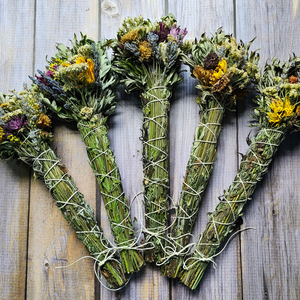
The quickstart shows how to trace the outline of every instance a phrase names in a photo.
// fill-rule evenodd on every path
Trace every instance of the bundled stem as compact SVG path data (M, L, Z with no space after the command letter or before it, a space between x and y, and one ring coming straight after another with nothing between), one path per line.
M110 287L116 288L124 285L127 281L121 265L117 260L115 254L108 241L103 234L102 230L97 224L92 208L84 201L84 197L78 190L71 177L66 173L65 168L61 163L51 148L44 146L40 149L44 152L34 158L32 166L34 171L42 178L57 203L58 208L62 213L64 217L76 232L77 236L83 243L91 254L95 259L101 272L105 277ZM24 161L28 163L28 159L25 158Z
M154 262L161 263L165 253L165 234L167 227L167 213L169 190L169 167L168 116L172 87L183 80L179 73L179 68L185 53L191 49L191 44L182 42L187 33L187 29L181 29L172 13L166 16L162 17L160 22L153 22L140 16L135 18L126 18L117 32L117 38L112 45L114 56L113 61L114 71L122 77L121 82L125 84L127 92L137 90L141 93L142 107L144 118L142 131L143 149L144 188L145 214L145 221L146 225L145 232L146 242L153 244L153 249L146 251L145 258L146 262Z
M120 174L117 167L114 156L110 148L110 144L107 135L107 129L106 122L107 118L99 116L98 123L81 120L78 124L78 128L86 147L91 166L96 176L101 192L115 241L120 248L120 255L123 267L127 273L137 272L144 265L144 261L140 251L137 249L135 235L130 216L130 208L127 203L127 200L123 191Z
M251 144L247 153L243 156L239 170L233 182L222 198L220 203L216 208L214 212L209 214L209 221L204 232L203 232L199 241L194 255L186 260L185 270L179 275L180 281L192 289L197 287L202 277L209 262L213 260L220 245L231 231L235 224L238 217L242 215L243 208L246 203L251 197L255 189L258 182L267 171L270 163L280 144L284 139L288 128L283 129L283 131L274 129L266 129L262 128L252 140Z
M167 221L167 215L169 188L169 152L168 129L168 124L169 100L170 94L167 89L162 86L153 86L141 95L143 107L143 114L144 118L143 125L143 159L144 181L145 214L146 230L146 241L153 243L155 249L147 250L145 254L145 260L148 262L160 261L162 257L161 250L164 244L164 239Z
M74 35L73 47L69 48L61 44L57 45L57 53L48 63L46 73L39 71L40 76L36 76L37 79L30 78L46 96L43 100L44 104L60 118L64 120L76 120L82 138L86 145L88 156L97 178L102 195L114 238L121 251L121 262L126 273L137 272L144 264L142 255L136 244L135 235L131 220L129 207L122 188L121 179L113 154L109 147L109 142L107 135L106 121L108 116L114 113L116 106L115 88L118 83L118 79L112 71L112 67L106 51L107 45L111 43L105 40L96 42L82 34L80 40Z
M184 179L178 208L176 218L173 225L170 238L174 245L166 259L170 259L169 263L162 267L163 274L173 278L176 278L184 261L183 255L188 251L190 247L184 247L188 244L191 232L197 217L198 210L212 171L214 162L216 155L217 141L222 128L221 125L225 111L224 104L225 100L220 97L216 98L213 94L208 94L208 99L207 106L201 114L199 124L196 129L193 144Z

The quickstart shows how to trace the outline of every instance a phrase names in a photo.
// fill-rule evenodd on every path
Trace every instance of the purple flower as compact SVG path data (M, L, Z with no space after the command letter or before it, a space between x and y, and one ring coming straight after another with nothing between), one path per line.
M54 72L52 70L48 70L46 73L46 76L53 78L54 76Z
M35 75L35 76L40 83L44 85L48 85L47 81L46 80L43 76L39 76Z
M182 36L182 39L186 36L188 32L186 28L182 30L181 29L179 34Z
M186 28L182 30L181 31L179 27L176 27L178 28L172 26L170 31L170 35L172 35L175 39L176 41L180 41L182 44L183 39L186 35L188 33Z
M8 136L14 133L19 130L24 126L28 124L28 120L27 119L26 121L24 116L14 116L3 126L3 130L5 134L5 136Z
M180 30L181 29L172 26L170 31L170 35L172 35L177 41L177 36Z
M35 75L35 76L40 83L44 85L50 85L47 82L47 81L43 76L39 76ZM54 78L54 72L51 70L47 70L45 75L49 77ZM57 65L55 65L53 66L55 70L57 70L59 66Z
M159 22L160 30L161 31L159 31L156 30L151 32L159 36L159 41L158 41L159 43L162 42L166 41L167 39L168 34L170 34L170 30L165 28L165 24L161 22Z

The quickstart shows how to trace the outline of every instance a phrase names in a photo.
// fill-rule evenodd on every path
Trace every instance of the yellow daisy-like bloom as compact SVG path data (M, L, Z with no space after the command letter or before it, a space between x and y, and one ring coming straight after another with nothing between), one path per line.
M222 59L218 64L218 65L215 69L210 79L210 84L214 84L223 77L226 72L227 68L227 63L225 59Z
M268 114L269 118L269 122L273 125L271 126L278 126L281 121L284 117L288 117L292 115L295 107L294 105L291 105L290 101L287 97L284 102L280 100L274 99L272 99L272 101L270 105L270 109L274 112L269 112Z
M138 34L137 30L132 30L127 33L120 39L120 43L123 45L127 42L134 41L138 39Z
M4 137L5 135L2 127L0 127L0 144L4 139Z
M141 60L148 59L151 55L151 48L150 43L146 41L142 41L141 43L140 41L139 47L139 51L141 55Z
M8 104L6 103L2 103L1 106L1 108L3 108L7 107Z

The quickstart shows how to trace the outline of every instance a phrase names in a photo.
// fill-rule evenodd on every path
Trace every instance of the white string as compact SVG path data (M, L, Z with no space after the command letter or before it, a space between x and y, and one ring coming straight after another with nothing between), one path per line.
M94 269L95 275L99 281L101 285L107 289L112 291L116 291L122 288L128 284L130 277L125 285L117 289L112 289L105 285L102 281L99 275L100 269L105 264L110 261L114 261L120 264L118 260L114 258L117 251L121 250L126 247L116 247L111 244L109 240L106 239L102 231L98 230L99 228L96 223L91 230L87 231L76 231L76 234L86 234L85 238L83 241L84 244L88 237L87 234L92 234L98 237L102 245L105 249L99 253L90 253L94 256L86 256L81 258L67 266L59 266L54 268L62 268L69 267L76 263L82 259L87 258L91 258L95 260ZM57 159L50 159L42 158L43 155L52 150L53 149L47 149L35 158L33 162L33 170L36 171L37 165L41 165L40 161L47 161L52 163L52 164L48 171L44 175L44 180L50 192L61 182L66 182L71 185L72 190L76 191L65 201L57 201L57 203L64 203L62 206L58 207L60 210L67 205L72 205L80 209L77 213L79 216L84 210L88 216L89 214L88 208L78 204L70 202L75 195L79 192L77 188L72 181L63 179L69 174L65 173L60 178L56 179L55 178L47 179L46 177L52 169L61 162ZM51 183L56 182L53 184ZM100 257L105 256L102 258Z
M212 262L215 268L217 264L214 262L214 258L223 252L226 247L228 243L239 231L234 234L229 239L221 251L213 255L209 256L203 255L199 249L202 246L215 246L219 247L221 243L221 240L217 229L217 225L231 226L235 223L238 217L235 213L232 204L246 202L251 199L247 191L245 184L255 185L258 181L246 181L242 179L239 173L238 173L233 183L241 184L244 191L244 198L234 201L230 201L225 195L220 201L226 202L229 206L232 214L233 222L217 222L212 214L209 215L209 220L212 224L215 232L214 236L216 237L217 243L203 243L201 242L203 235L202 233L194 253L192 257L188 258L184 263L183 268L187 270L191 269L196 263L201 262ZM271 137L269 133L276 133L280 134L284 136L284 132L274 129L268 129L264 128L260 130L267 136L268 140L264 142L254 140L251 144L258 144L269 145L273 154L279 144L275 144L271 142ZM254 163L260 167L260 172L261 174L269 164L267 163L265 164L261 163L254 151L250 148L248 151L254 156L257 161L256 162L245 160L241 161L241 167L243 163ZM188 265L187 264L188 261L192 261L194 262ZM245 230L250 228L245 228L241 230Z
M196 243L192 242L184 246L183 247L182 242L176 242L187 237L194 238L193 234L187 233L182 235L172 236L172 234L168 234L169 241L169 245L166 247L165 256L163 259L164 263L165 263L173 257L185 256L189 254L192 248ZM195 147L199 143L204 143L217 144L217 140L218 138L215 133L210 126L221 126L221 123L217 123L211 122L204 123L200 121L195 132L197 132L200 128L204 128L209 131L212 135L212 141L208 140L196 139L196 135L194 140L193 147ZM213 162L205 162L195 155L191 153L187 168L199 165L203 166L203 167L209 177L209 171L208 166L213 165ZM197 214L197 210L190 214L186 211L182 205L178 205L178 208L176 212L176 216L175 220L172 225L178 222L183 219L186 220L190 220ZM200 199L204 189L198 191L195 189L184 180L182 184L188 188L186 189L182 189L181 194L181 199L183 199L185 194L188 194L199 198ZM223 114L225 110L217 98L213 97L217 104L216 106L205 110L207 113L214 110L221 110ZM191 156L195 162L191 164ZM201 147L199 145L197 147Z
M109 207L110 204L116 201L120 203L127 210L127 214L119 223L108 215L112 228L113 233L116 228L120 228L124 229L128 231L130 235L134 234L134 229L130 227L125 223L131 224L130 215L130 206L127 204L124 192L123 192L116 197L113 195L106 193L101 188L102 197L111 198L105 204L105 208ZM134 250L138 251L141 247L137 243L137 241L135 237L122 242L118 242L119 250ZM95 170L95 176L100 178L101 182L106 178L111 178L109 179L119 181L121 180L113 175L116 171L117 175L118 173L117 166L108 173L100 173ZM77 124L80 126L86 127L90 129L87 134L82 138L85 143L86 138L90 135L98 130L103 134L106 134L106 128L104 125L96 126L93 129L89 126L80 122ZM91 165L97 159L102 156L108 156L110 149L103 150L87 146L87 143L86 148L98 153L90 162Z
M161 222L154 217L161 212L166 212L167 208L156 202L149 199L144 193L144 201L149 204L153 208L147 212L145 208L144 217L148 222L156 225L146 227L142 225L142 229L141 229L145 236L146 243L150 243L154 246L154 245L151 241L154 237L163 251L165 253L164 246L165 242L170 242L165 236L165 234L170 227L166 226L165 222ZM150 147L155 150L159 151L162 157L161 159L154 161L147 158L147 163L149 164L143 166L143 173L146 174L147 169L152 168L158 168L162 170L165 174L168 174L168 170L161 164L168 160L169 154L164 150L159 148L152 143L159 140L166 139L167 133L163 125L156 120L165 117L164 113L163 115L157 115L153 117L148 117L144 114L143 127L144 128L146 124L152 122L161 129L162 135L152 139L146 140L142 139L143 145L143 149ZM164 112L166 109L168 101L168 97L161 99L152 94L150 90L159 89L167 90L167 88L163 86L159 86L148 89L146 92L151 100L147 102L147 106L152 104L158 102L164 107ZM160 186L165 189L169 191L169 186L164 183L160 178L156 179L144 177L144 181L147 181L147 185L155 185Z

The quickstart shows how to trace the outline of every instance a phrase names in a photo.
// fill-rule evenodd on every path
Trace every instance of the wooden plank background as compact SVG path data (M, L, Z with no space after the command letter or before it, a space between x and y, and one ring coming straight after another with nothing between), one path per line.
M242 228L251 226L257 228L242 233L232 241L220 256L216 258L217 268L209 267L198 289L192 292L176 281L162 277L157 267L148 265L139 273L133 275L129 284L119 292L112 292L100 286L93 273L93 262L87 258L68 268L58 269L54 267L68 264L88 254L58 210L48 192L41 182L33 182L30 170L20 162L0 162L0 299L120 299L160 299L164 300L223 299L300 299L298 277L300 273L299 255L300 215L298 175L300 167L300 132L288 137L277 153L269 172L259 185L243 217ZM260 49L261 65L269 58L275 56L286 60L291 52L300 55L300 5L298 0L262 0L256 1L234 0L217 1L191 0L103 0L99 1L89 0L0 0L0 91L21 90L23 82L30 83L26 75L33 75L36 69L44 69L46 55L54 55L56 42L66 43L81 31L95 39L114 37L124 17L141 15L156 20L169 12L174 13L180 25L189 29L188 38L199 37L202 32L213 33L220 27L246 42L256 37L252 49ZM248 149L245 141L248 134L252 104L251 96L238 103L237 112L227 113L219 142L219 150L213 174L200 210L194 232L195 236L203 230L207 220L206 213L213 210L218 202L218 198L233 180L240 160L239 153L244 153ZM123 180L124 189L130 199L142 189L142 173L140 131L142 115L137 94L128 95L120 88L118 93L120 105L109 123L110 129L109 136ZM171 195L177 204L195 128L199 119L198 107L194 100L196 96L195 81L185 72L184 81L174 90L170 115ZM90 169L83 145L74 125L56 122L55 127L55 139L54 146L86 199L95 208L97 218L107 234L111 236L100 196L93 173ZM138 205L133 204L132 213L140 219Z

